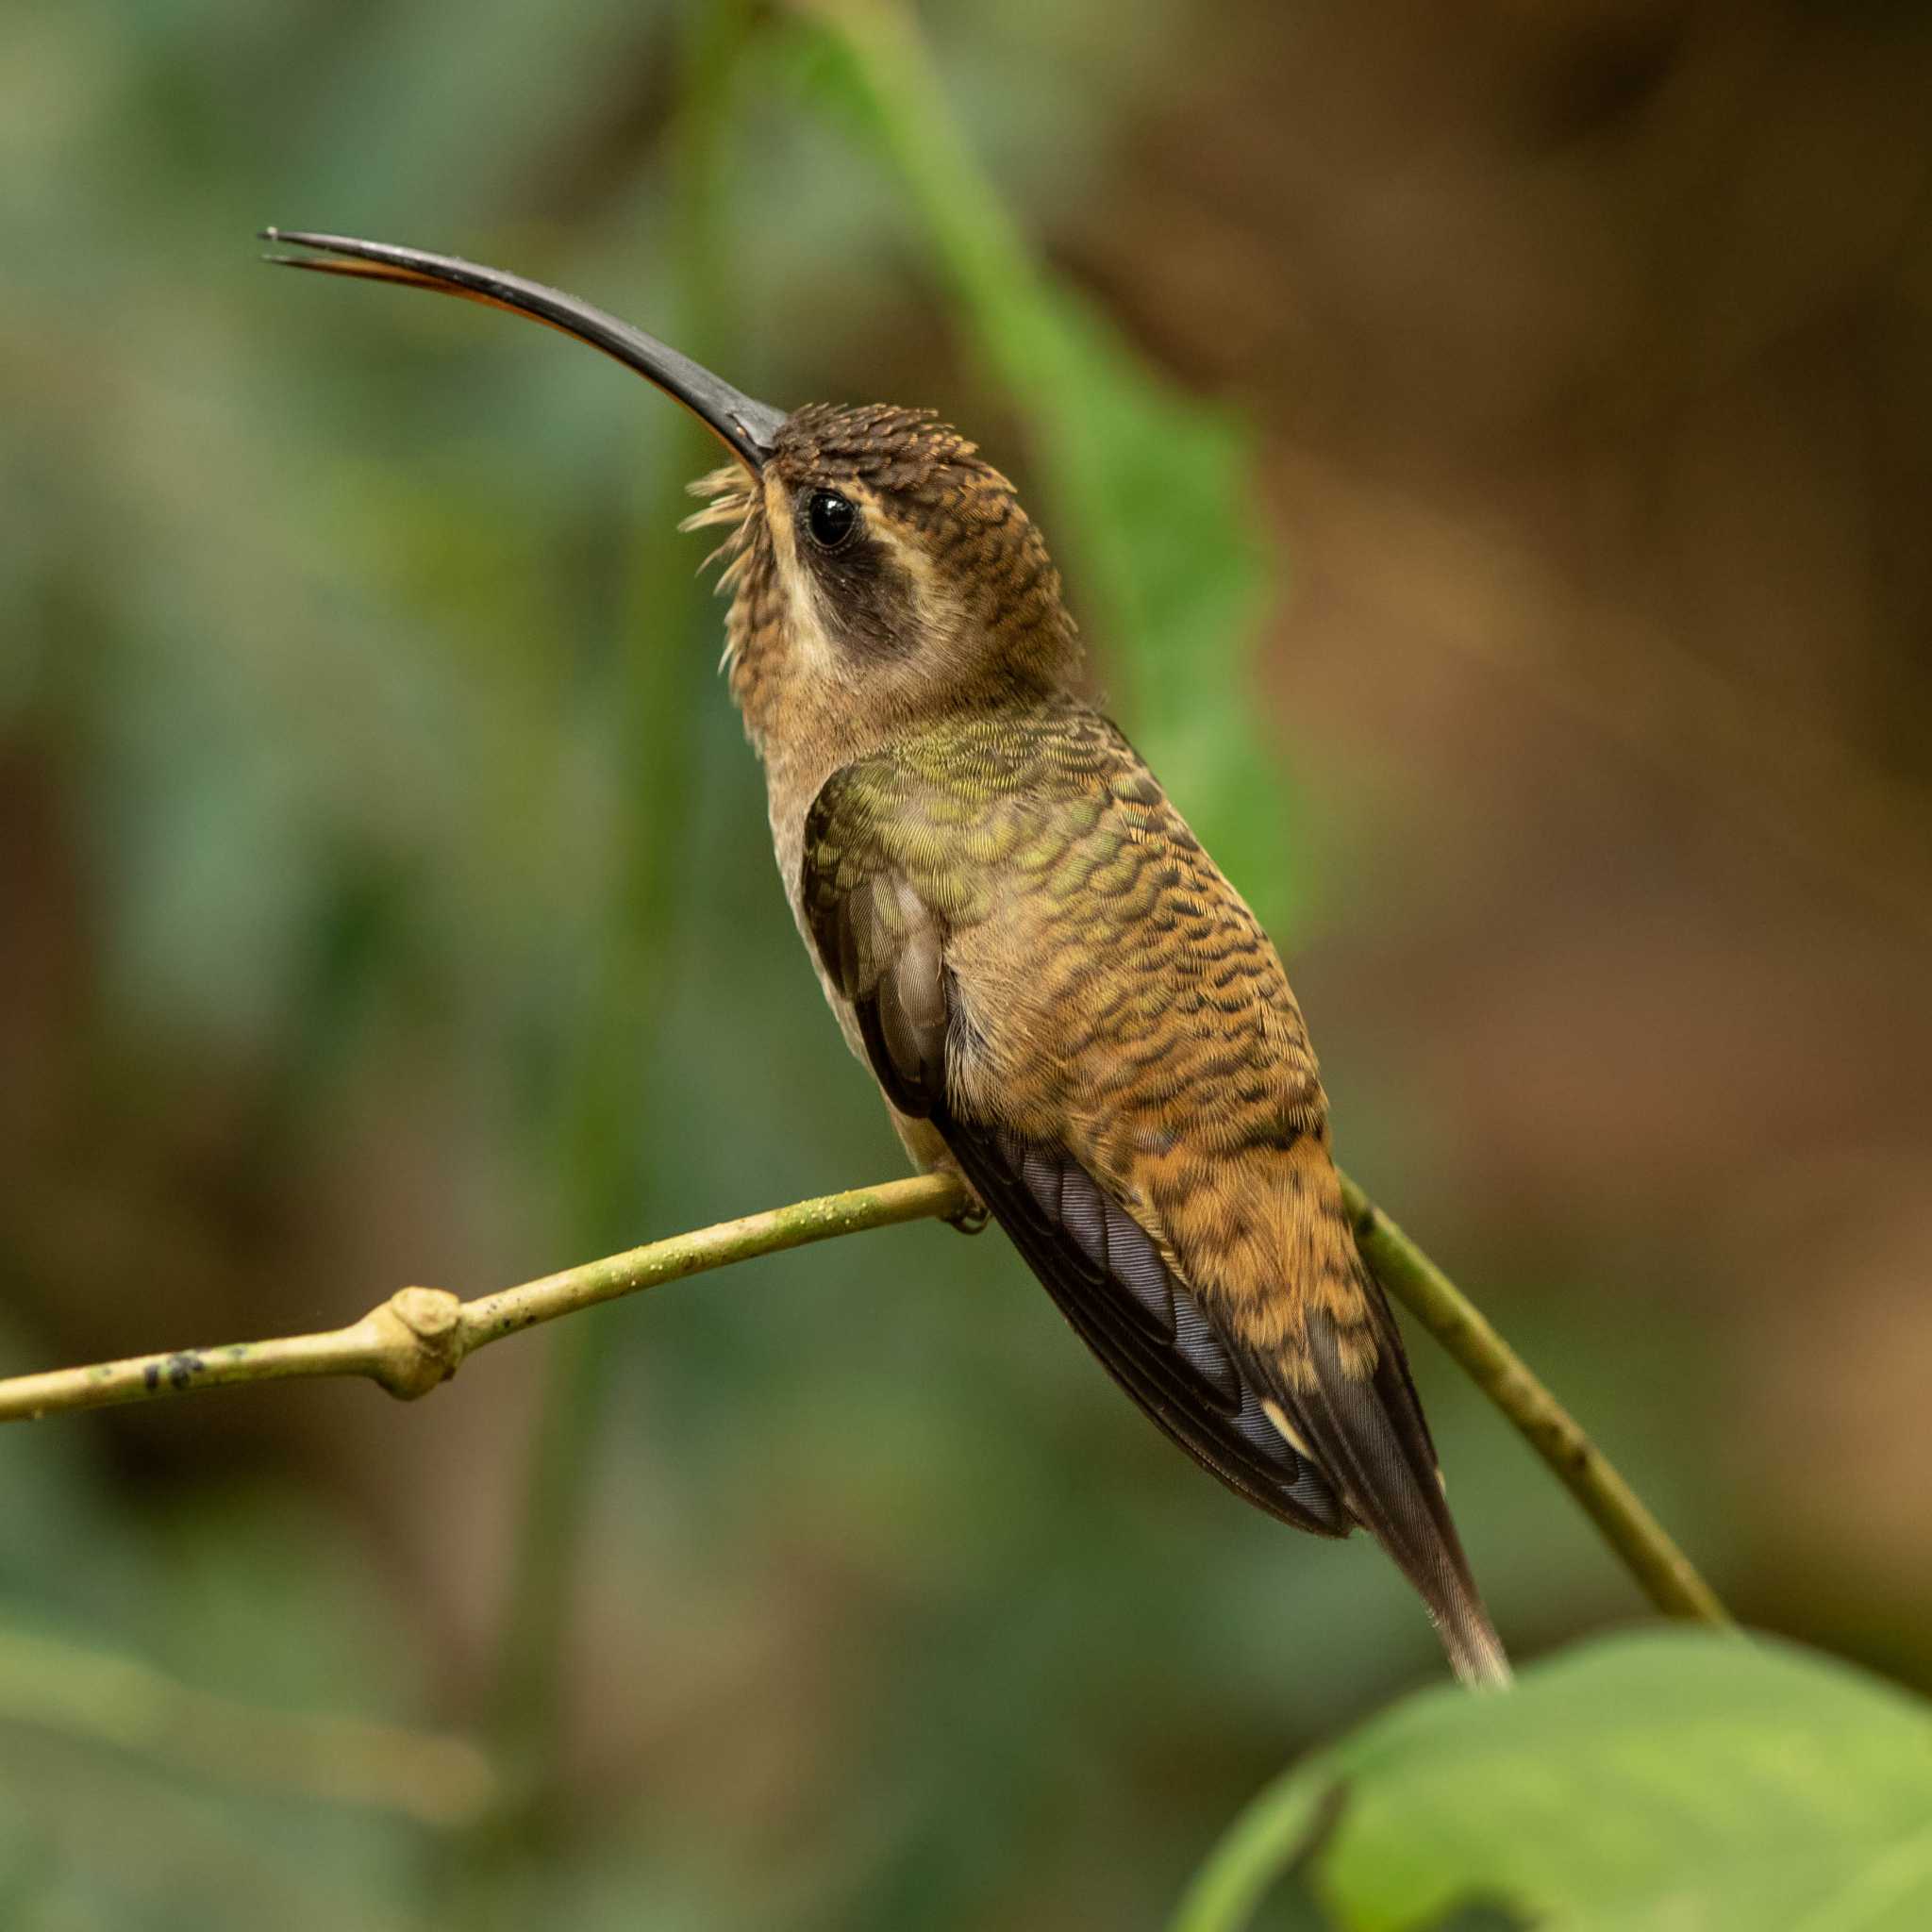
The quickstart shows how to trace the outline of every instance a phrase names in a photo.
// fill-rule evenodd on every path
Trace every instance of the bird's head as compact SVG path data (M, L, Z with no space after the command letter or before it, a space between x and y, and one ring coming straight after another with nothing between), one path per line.
M685 527L723 526L724 586L731 592L727 658L734 693L762 751L780 752L801 732L861 749L925 719L1063 689L1077 677L1079 647L1046 546L1007 481L965 439L926 413L883 405L808 405L789 413L752 399L668 345L585 303L537 283L453 258L345 237L269 229L264 238L311 252L276 258L297 266L458 294L547 323L607 352L683 403L723 443L731 460L692 487L708 500Z

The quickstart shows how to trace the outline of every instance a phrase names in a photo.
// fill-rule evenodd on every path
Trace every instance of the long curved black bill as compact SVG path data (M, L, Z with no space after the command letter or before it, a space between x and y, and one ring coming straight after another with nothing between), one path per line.
M360 239L269 227L261 231L262 240L318 251L314 256L274 256L267 258L283 265L429 289L490 304L550 325L606 352L684 404L755 474L759 473L787 413L748 397L685 356L648 334L556 289L462 259Z

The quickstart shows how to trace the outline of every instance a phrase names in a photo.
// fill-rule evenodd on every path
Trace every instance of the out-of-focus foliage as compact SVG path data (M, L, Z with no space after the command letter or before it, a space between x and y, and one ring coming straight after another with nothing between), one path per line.
M1920 888L1928 421L1925 36L1907 10L1185 8L1163 0L921 9L949 115L1028 246L1016 254L976 181L929 165L916 97L880 128L842 52L881 15L640 3L254 8L188 0L16 0L0 17L0 1364L23 1368L344 1320L408 1279L477 1291L622 1242L896 1170L900 1151L824 1012L772 873L760 783L714 677L720 622L672 527L706 452L670 407L579 347L481 311L258 268L248 237L271 220L446 247L542 276L675 337L756 394L929 403L974 433L1042 514L1100 664L1174 793L1257 903L1282 907L1350 1162L1476 1291L1752 1621L1824 1639L1918 1683L1932 1679L1923 1490L1925 1018ZM541 1343L497 1349L412 1408L358 1389L283 1389L0 1433L0 1629L54 1639L0 1720L0 1923L25 1927L1041 1926L1156 1924L1238 1804L1302 1749L1441 1667L1408 1591L1372 1550L1295 1540L1217 1491L1117 1400L1004 1245L923 1227L788 1257L593 1318L549 1397ZM208 1751L97 1702L122 1655L212 1696L481 1738L534 1787L471 1829L317 1795L290 1764ZM1629 1589L1529 1458L1423 1348L1416 1360L1477 1571L1519 1655L1632 1612ZM1259 681L1241 660L1261 587L1254 528L1294 559ZM1296 774L1293 813L1243 807L1264 742Z
M1320 1897L1337 1932L1472 1924L1538 1926L1552 1932L1913 1932L1932 1919L1932 1719L1924 1703L1815 1655L1732 1637L1687 1634L1611 1641L1531 1670L1509 1698L1473 1699L1444 1688L1414 1697L1314 1757L1256 1801L1203 1875L1174 1932L1240 1932L1268 1883L1291 1866L1303 1890Z
M926 60L903 11L875 0L813 9L821 25L793 57L816 97L858 123L908 190L989 363L1020 410L1028 448L1068 525L1066 552L1097 617L1125 719L1224 869L1248 884L1261 916L1280 931L1292 908L1299 850L1282 759L1260 724L1253 701L1252 649L1269 589L1267 557L1255 489L1254 439L1228 415L1161 382L1084 294L1041 275L972 152L945 113L942 78Z

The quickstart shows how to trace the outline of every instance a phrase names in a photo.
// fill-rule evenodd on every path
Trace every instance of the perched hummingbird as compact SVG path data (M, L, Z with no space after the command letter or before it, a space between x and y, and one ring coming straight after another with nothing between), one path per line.
M1457 1674L1474 1684L1507 1684L1509 1671L1448 1513L1434 1449L1390 1308L1358 1255L1330 1151L1326 1102L1302 1015L1272 944L1122 732L1075 694L1081 647L1045 545L1006 478L931 413L881 405L779 409L753 400L648 335L555 290L465 261L364 240L268 229L264 238L310 250L291 264L460 294L548 323L606 351L685 404L722 441L731 460L692 489L709 500L687 524L724 530L728 683L766 772L777 860L794 914L848 1043L874 1074L913 1159L958 1174L1007 1232L1077 1333L1156 1424L1238 1494L1293 1526L1331 1538L1367 1527L1422 1595Z

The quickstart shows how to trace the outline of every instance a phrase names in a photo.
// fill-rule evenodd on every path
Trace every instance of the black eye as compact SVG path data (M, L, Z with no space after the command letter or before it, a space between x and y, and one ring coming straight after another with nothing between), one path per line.
M807 505L807 525L813 541L822 548L829 550L837 547L847 540L858 525L857 508L845 496L830 491L817 491L812 493Z

